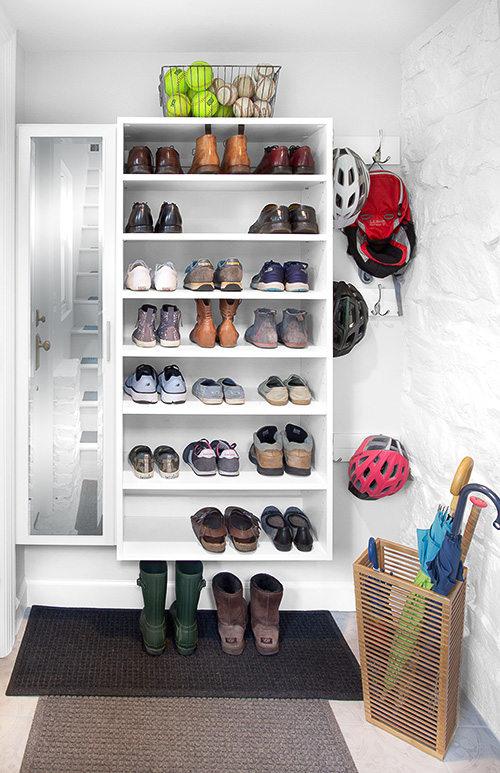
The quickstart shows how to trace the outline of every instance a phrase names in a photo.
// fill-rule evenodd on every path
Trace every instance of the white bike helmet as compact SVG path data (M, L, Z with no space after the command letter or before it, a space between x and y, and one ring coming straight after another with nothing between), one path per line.
M370 184L370 178L368 169L358 154L348 148L333 148L333 183L334 201L333 224L334 228L340 229L354 223L365 203L368 195Z

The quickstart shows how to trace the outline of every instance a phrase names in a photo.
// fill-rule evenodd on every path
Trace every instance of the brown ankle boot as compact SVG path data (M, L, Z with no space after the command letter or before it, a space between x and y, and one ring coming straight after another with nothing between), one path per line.
M239 335L233 323L240 300L230 299L220 299L219 304L220 312L222 317L222 321L217 328L217 339L220 345L227 348L236 346Z
M195 325L189 336L191 341L205 348L213 348L215 345L216 335L216 331L214 323L212 319L211 301L206 299L196 299L197 316Z
M247 151L247 137L239 134L229 138L226 142L225 150L220 172L224 174L233 173L250 173L250 160Z
M220 173L220 161L217 152L216 137L211 134L206 134L196 139L196 149L191 168L189 170L188 174L199 173Z
M241 581L234 574L227 572L220 572L213 577L212 586L216 603L218 620L218 628L223 652L227 654L240 655L245 647L244 635L247 622L247 605L243 597L243 590Z
M283 586L277 579L267 573L255 574L251 579L250 590L251 599L250 604L252 630L255 638L255 644L259 654L268 655L276 654L279 650L279 607L283 593Z

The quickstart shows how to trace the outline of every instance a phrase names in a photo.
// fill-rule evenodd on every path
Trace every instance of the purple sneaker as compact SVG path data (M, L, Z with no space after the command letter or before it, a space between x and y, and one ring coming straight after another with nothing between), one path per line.
M284 267L279 263L271 260L265 262L259 273L252 278L250 287L257 290L272 291L284 291L285 272Z
M285 281L285 291L309 291L308 278L308 264L300 261L289 261L284 263Z

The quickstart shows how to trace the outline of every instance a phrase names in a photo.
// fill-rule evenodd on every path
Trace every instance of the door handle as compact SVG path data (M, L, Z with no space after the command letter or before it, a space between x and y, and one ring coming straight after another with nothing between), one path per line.
M46 319L45 315L41 316L40 315L39 309L36 309L36 326L37 328L40 323L45 323Z
M42 342L40 335L37 332L36 337L36 365L35 370L38 370L40 366L40 349L44 349L45 351L49 351L51 347L51 344L49 340Z

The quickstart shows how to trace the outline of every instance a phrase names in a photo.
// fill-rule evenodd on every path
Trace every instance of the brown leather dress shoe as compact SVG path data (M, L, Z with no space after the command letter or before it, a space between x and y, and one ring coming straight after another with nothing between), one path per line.
M156 153L156 159L155 174L183 174L178 151L172 146L167 147L159 147Z
M245 135L237 135L227 138L223 160L221 166L221 173L226 174L246 174L250 173L250 160L247 151L247 139Z
M288 148L285 146L270 146L265 148L264 155L259 164L253 173L256 174L292 174L292 168Z
M182 218L176 204L164 202L161 207L158 219L155 225L155 232L160 233L182 233Z
M289 150L292 169L292 174L315 174L315 162L311 150L309 146L291 146Z
M153 233L153 221L151 212L147 203L141 202L134 203L127 223L125 226L125 233Z
M211 134L206 134L196 139L196 147L192 165L187 174L199 174L214 173L218 174L220 171L220 161L217 152L216 137Z
M248 233L291 233L292 230L289 218L288 207L282 205L268 204L263 209L257 221L250 226Z
M289 217L292 233L307 234L318 234L319 232L315 209L311 206L295 203L294 203L289 206Z
M150 149L146 146L136 146L130 150L128 157L126 168L126 174L148 174L152 173L152 155Z

